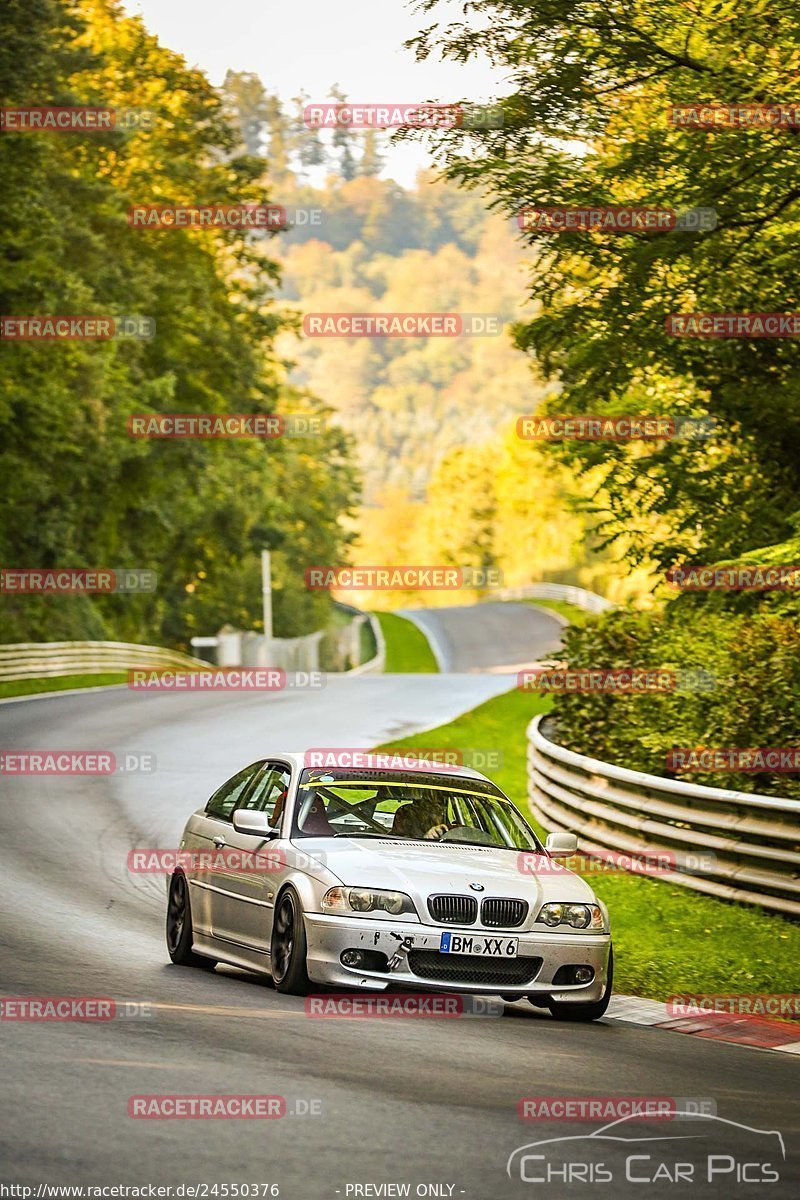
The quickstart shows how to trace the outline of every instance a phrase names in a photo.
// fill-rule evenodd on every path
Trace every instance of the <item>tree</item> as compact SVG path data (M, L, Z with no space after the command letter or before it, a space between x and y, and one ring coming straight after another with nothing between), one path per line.
M380 150L378 132L372 128L363 130L362 137L362 151L358 166L357 174L368 177L375 177L379 175L383 167L384 157Z
M307 125L304 118L305 110L310 98L308 94L301 90L299 95L292 99L295 110L293 125L293 139L297 154L297 159L301 172L305 169L322 166L326 163L327 157L325 147L320 136L319 127Z
M346 125L337 122L334 126L331 139L333 150L338 153L338 172L345 181L353 180L357 174L356 161L352 151L353 135L352 130ZM334 84L330 90L331 97L336 104L347 104L347 95L341 91L338 84Z
M794 102L800 57L800 30L792 4L756 3L743 12L731 3L703 0L689 9L679 0L571 0L484 0L474 7L480 22L428 28L413 42L421 59L437 51L460 62L481 51L509 73L513 91L501 101L503 128L438 133L433 141L450 177L469 187L488 188L494 205L512 218L527 206L643 205L674 210L716 209L717 227L704 232L523 234L534 255L534 294L540 314L518 327L517 344L566 385L557 402L560 411L709 415L718 421L717 435L706 443L673 441L644 451L606 444L574 443L565 450L579 472L603 466L605 535L634 534L630 553L664 566L688 556L709 561L789 538L800 503L800 390L796 343L790 340L703 340L667 336L664 321L670 313L696 311L794 311L800 283L799 135L792 129L729 128L707 132L674 126L668 116L671 104ZM652 538L653 521L660 522L662 537ZM418 6L426 13L436 8L436 0Z
M271 180L279 184L283 183L290 171L290 159L293 143L291 123L284 112L280 99L275 95L269 95L266 102L269 135L267 153L268 172Z
M5 7L0 39L11 52L0 59L2 105L29 103L32 95L61 105L96 104L118 108L146 107L154 114L153 128L67 133L2 133L0 162L13 193L0 234L0 250L5 266L1 300L5 314L134 314L153 318L157 332L151 340L5 342L0 360L0 502L10 518L0 532L0 560L22 567L147 567L159 573L157 592L140 597L1 597L5 640L104 637L181 643L232 618L253 628L261 610L258 554L263 546L281 548L287 577L277 582L296 597L275 612L278 634L308 632L322 617L328 598L298 596L306 562L336 560L348 541L339 524L356 497L345 437L333 430L323 451L296 441L142 441L128 436L127 417L142 412L281 412L321 408L313 396L290 389L272 343L281 324L273 306L278 267L242 231L131 229L125 215L132 204L261 201L261 161L235 157L236 133L228 124L220 98L203 75L165 48L114 0L36 0Z
M248 72L236 72L227 70L222 88L226 105L235 124L239 128L246 152L254 157L263 155L265 147L265 139L269 126L271 111L268 97L261 81L257 74Z

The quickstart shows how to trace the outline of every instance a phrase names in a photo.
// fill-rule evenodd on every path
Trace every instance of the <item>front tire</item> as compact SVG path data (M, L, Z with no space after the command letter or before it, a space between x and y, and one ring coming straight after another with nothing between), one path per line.
M169 890L166 923L166 937L168 954L175 965L200 967L212 971L216 964L214 960L195 954L192 949L193 941L193 931L188 883L183 872L176 872L171 878Z
M608 1007L612 995L613 985L614 963L612 947L609 954L607 985L600 1000L590 1003L573 1003L552 1001L548 1006L553 1017L559 1020L578 1022L592 1022L603 1017Z
M306 995L310 988L310 982L307 972L307 944L302 907L299 897L293 889L288 888L280 894L276 905L271 942L270 969L275 987L278 992L296 995Z

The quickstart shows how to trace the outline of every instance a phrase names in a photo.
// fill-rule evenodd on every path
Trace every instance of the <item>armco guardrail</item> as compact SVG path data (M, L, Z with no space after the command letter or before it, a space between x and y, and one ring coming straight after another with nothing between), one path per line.
M748 903L798 918L800 911L800 801L697 785L621 768L565 749L551 739L552 718L537 717L528 727L528 762L529 798L535 817L550 831L565 830L577 834L581 851L609 851L625 854L675 854L675 869L660 876L674 883L729 900Z
M0 645L0 682L12 682L33 678L114 673L136 668L169 669L178 668L208 668L208 664L185 654L160 647L119 642L84 641L79 642L24 643Z
M386 649L385 640L379 620L374 614L365 614L371 628L376 647L376 653L374 657L356 667L350 669L348 674L356 675L382 673L385 669Z
M548 599L565 601L591 613L601 613L616 607L611 601L593 592L577 586L552 583L535 583L514 588L502 589L494 594L502 599Z

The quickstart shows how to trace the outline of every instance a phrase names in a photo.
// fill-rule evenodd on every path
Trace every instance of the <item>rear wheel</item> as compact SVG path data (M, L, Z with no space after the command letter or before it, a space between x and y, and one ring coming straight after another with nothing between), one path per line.
M550 1002L548 1006L552 1015L559 1020L578 1022L590 1022L601 1018L607 1010L612 994L614 965L612 948L609 954L607 982L603 995L597 1002L588 1003Z
M185 876L180 872L176 872L172 877L169 888L166 924L166 938L168 952L173 963L177 965L194 966L212 970L216 964L214 960L195 954L192 949L193 939L193 932L188 884Z
M306 961L307 944L301 902L296 892L288 887L279 895L275 911L271 943L270 971L277 991L297 995L305 995L310 987Z

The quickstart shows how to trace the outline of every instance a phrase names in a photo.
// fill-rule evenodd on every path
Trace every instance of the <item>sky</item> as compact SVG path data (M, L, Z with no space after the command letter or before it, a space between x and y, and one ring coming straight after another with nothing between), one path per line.
M168 47L183 54L191 65L201 67L216 86L222 82L227 69L258 73L268 91L276 92L287 101L304 89L313 100L326 100L332 83L337 83L353 102L417 102L425 99L486 101L504 90L500 76L484 58L461 64L433 60L417 64L413 52L403 49L403 41L434 21L459 19L461 5L450 0L440 5L441 14L415 14L403 0L235 0L228 6L220 0L123 0L127 12L143 16L146 26ZM417 170L430 162L423 145L413 144L388 147L384 175L410 187Z

